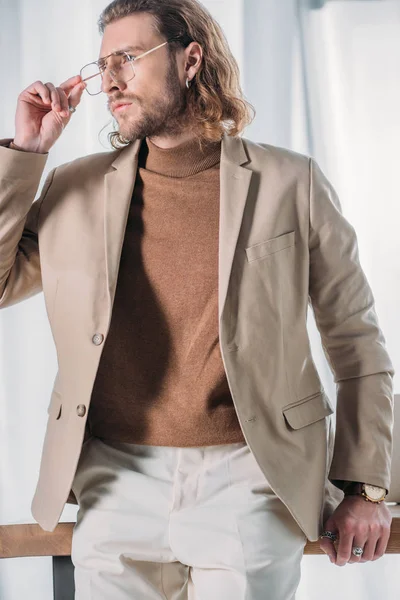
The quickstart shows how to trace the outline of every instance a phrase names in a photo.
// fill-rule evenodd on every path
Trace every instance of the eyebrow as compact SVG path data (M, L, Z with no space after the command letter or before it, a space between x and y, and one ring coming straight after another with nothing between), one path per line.
M116 52L125 52L129 51L138 52L144 52L146 51L143 47L139 45L134 45L136 46L127 46L123 48L116 50L115 51L109 54L112 54ZM105 57L100 57L98 60L99 62L103 60L104 60Z

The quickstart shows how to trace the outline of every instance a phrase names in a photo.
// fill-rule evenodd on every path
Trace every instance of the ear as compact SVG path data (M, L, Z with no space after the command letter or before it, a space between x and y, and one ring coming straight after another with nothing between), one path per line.
M185 77L187 77L191 80L197 73L200 68L202 62L203 56L203 52L201 46L196 42L192 42L185 50Z

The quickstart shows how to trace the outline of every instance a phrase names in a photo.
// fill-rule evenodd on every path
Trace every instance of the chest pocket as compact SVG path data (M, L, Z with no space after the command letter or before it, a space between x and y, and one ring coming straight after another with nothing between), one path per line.
M295 245L295 231L291 231L277 237L269 239L246 248L246 252L247 260L250 262L257 260L276 253L290 247Z

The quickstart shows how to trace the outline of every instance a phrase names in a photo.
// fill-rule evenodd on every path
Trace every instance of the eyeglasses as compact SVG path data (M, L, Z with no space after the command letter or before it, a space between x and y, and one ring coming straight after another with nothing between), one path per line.
M135 57L124 51L117 51L97 61L87 64L81 69L80 74L83 81L88 82L85 88L89 95L99 95L102 91L102 80L107 68L110 75L114 82L118 82L127 83L135 77L135 73L133 63L139 59L162 47L172 41L174 41L178 38L173 38L147 51L140 55ZM98 76L102 77L99 80Z

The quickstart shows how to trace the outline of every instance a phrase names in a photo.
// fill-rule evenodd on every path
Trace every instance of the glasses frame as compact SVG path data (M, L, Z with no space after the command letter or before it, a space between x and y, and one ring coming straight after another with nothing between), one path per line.
M112 55L123 54L134 59L129 61L132 67L133 77L127 81L130 81L135 77L135 75L133 67L133 63L137 60L147 55L164 46L172 41L177 41L177 38L174 38L163 43L133 58L128 52L124 51L116 51L102 58L101 60L105 60ZM98 61L94 61L87 64L80 70L81 77L83 82L91 79L100 75L102 78L104 74L100 72L83 79L82 76L82 71L87 67L94 64L99 68ZM88 91L86 86L85 89L90 96L94 96L102 93L102 90L96 94L92 94ZM112 73L111 69L110 72L111 77L116 84L118 81Z

